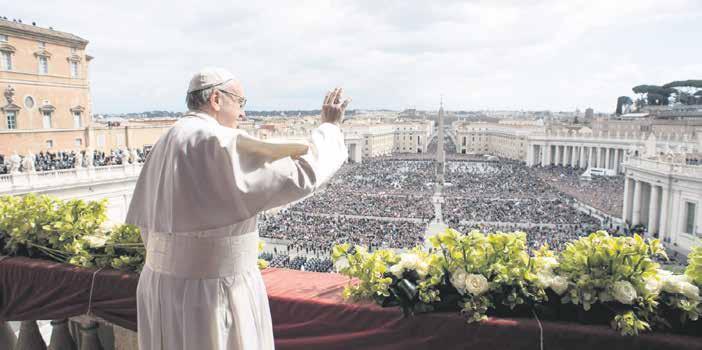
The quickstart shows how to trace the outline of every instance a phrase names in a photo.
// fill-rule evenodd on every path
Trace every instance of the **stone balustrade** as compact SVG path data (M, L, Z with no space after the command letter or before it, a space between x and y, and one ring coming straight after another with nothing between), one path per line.
M50 322L52 329L49 344L45 343L36 320L21 321L18 335L13 331L8 322L0 320L0 349L21 350L137 350L138 346L136 333L93 317L81 316L68 319L54 320Z
M0 194L11 194L18 191L38 190L49 187L53 187L114 180L133 177L134 178L138 177L143 164L124 164L118 165L84 168L79 168L33 172L23 172L0 175Z

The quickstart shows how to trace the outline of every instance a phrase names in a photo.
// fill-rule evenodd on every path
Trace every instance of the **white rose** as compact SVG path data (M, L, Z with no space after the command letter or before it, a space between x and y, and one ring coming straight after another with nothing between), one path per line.
M662 287L662 283L658 278L654 277L650 277L645 280L645 285L644 287L647 292L651 294L659 294Z
M402 278L404 270L404 268L401 264L401 262L390 267L390 272L398 278Z
M416 254L409 253L406 253L401 255L401 259L400 263L404 268L408 270L415 270L418 264L421 260Z
M464 294L466 285L465 284L466 276L467 274L465 270L461 269L458 269L451 273L450 281L453 286L458 290L460 294Z
M541 259L543 263L543 268L548 271L549 271L553 270L553 268L557 267L559 264L556 258L552 257L543 257Z
M483 275L479 274L468 274L465 279L465 287L467 291L476 296L480 295L484 293L489 289L489 285L487 279Z
M675 275L669 272L661 273L662 290L669 293L676 294L683 294L683 287L685 283L689 283L688 278L684 275Z
M341 271L341 270L349 267L350 265L348 259L344 256L340 258L334 263L334 267L337 272Z
M681 283L681 294L685 295L688 299L695 300L699 300L700 298L699 292L699 288L691 283L689 282L683 282L685 283Z
M90 247L95 248L99 248L105 246L105 245L107 241L107 237L105 236L93 235L87 235L82 238L89 244Z
M542 288L548 288L552 283L552 281L554 277L552 273L544 272L543 271L536 274L536 285Z
M616 281L612 287L612 293L611 293L615 300L616 300L623 304L632 304L637 295L636 296L636 291L634 287L630 282L626 281Z
M429 264L428 263L424 261L420 261L417 265L416 270L420 278L425 278L428 273L429 268Z
M559 295L562 295L568 288L568 281L565 277L561 276L556 276L551 279L551 283L550 285L551 289Z

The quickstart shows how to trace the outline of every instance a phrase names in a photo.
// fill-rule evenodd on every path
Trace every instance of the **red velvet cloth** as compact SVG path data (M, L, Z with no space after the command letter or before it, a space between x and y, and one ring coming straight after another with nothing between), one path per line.
M540 337L539 325L535 319L501 319L493 318L479 324L467 325L458 313L429 313L405 319L397 308L383 308L371 303L349 303L342 299L341 292L348 279L338 274L325 274L270 268L263 271L269 297L277 349L426 349L434 347L438 349L539 349ZM0 320L59 319L84 314L87 310L92 277L95 270L18 257L0 261ZM668 334L647 334L636 337L624 337L605 326L588 326L578 324L542 321L544 349L702 349L702 338ZM136 308L135 295L138 275L103 269L96 275L91 308L95 315L107 321L136 331Z
M125 328L137 330L136 290L138 275L110 269L100 270L95 276L92 300L89 304L94 271L98 269L89 269L42 260L19 257L12 257L0 261L0 320L15 321L32 320L61 319L86 314L89 306L92 313L96 316Z

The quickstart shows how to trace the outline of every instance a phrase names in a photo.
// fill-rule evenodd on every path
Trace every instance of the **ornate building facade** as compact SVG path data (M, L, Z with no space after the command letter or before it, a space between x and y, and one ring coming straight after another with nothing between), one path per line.
M88 67L92 57L86 54L87 40L68 33L0 19L0 84L4 97L0 104L0 155L16 151L24 152L51 149L70 149L83 148L87 143L88 136L86 127L90 122L92 108L91 104Z

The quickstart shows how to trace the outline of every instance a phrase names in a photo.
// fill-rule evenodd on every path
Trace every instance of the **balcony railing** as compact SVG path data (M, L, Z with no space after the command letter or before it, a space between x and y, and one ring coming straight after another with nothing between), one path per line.
M126 178L138 177L143 164L124 164L122 165L116 165L87 168L79 168L33 172L23 172L0 175L0 194L8 194L23 191L85 183L92 183L96 181L116 180Z
M702 166L694 165L680 164L649 159L639 158L628 159L625 165L658 172L663 174L680 175L702 178Z

